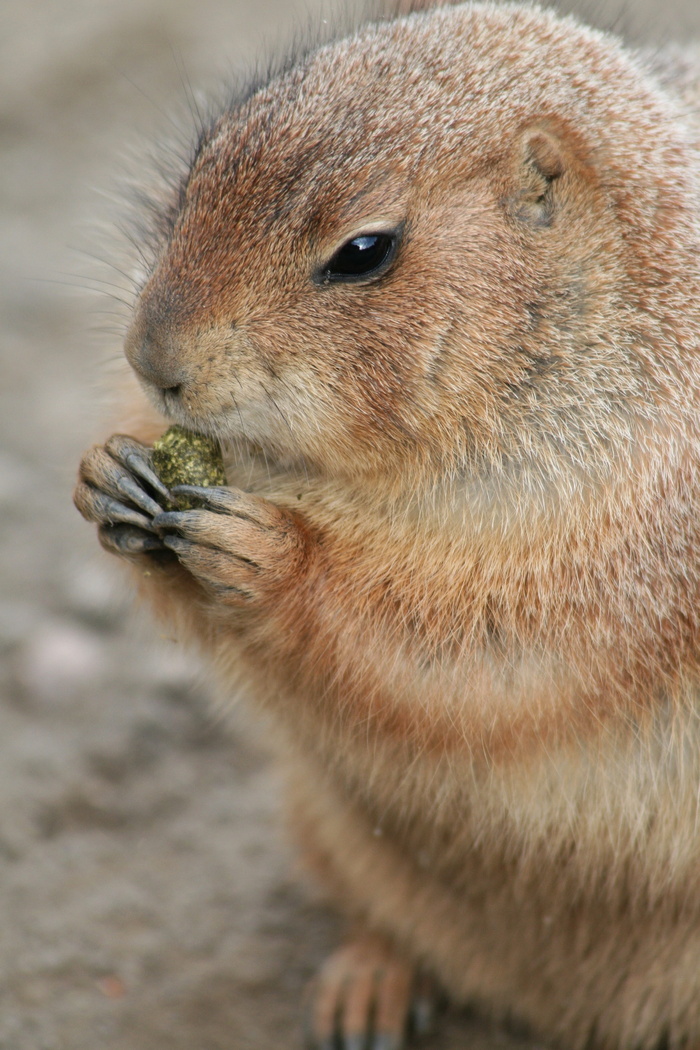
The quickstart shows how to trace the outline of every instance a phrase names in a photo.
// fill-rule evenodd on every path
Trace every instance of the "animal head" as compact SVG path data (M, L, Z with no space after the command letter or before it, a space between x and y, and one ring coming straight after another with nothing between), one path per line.
M533 471L607 469L615 448L627 447L654 416L667 365L659 348L664 338L675 353L668 320L681 271L677 231L688 220L683 151L672 118L639 69L610 38L536 8L475 3L439 9L363 28L347 39L321 47L215 118L202 136L140 296L125 346L129 360L157 406L176 422L219 436L252 442L273 459L300 459L328 475L417 477L419 473Z

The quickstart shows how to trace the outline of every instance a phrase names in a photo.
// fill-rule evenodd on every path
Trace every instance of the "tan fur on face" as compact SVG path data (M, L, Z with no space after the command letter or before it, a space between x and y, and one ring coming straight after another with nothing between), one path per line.
M242 688L272 715L294 787L294 818L305 852L341 908L394 939L409 956L430 966L454 996L500 1013L513 1012L567 1046L650 1047L664 1035L673 1046L700 1041L699 629L700 199L697 102L700 67L675 59L658 73L600 34L531 7L466 4L408 16L321 48L212 123L187 176L179 211L143 285L126 350L158 412L223 439L230 482L272 502L296 522L304 543L292 569L281 571L249 616L214 594L178 565L140 573L142 588L160 613L201 644L231 692ZM358 233L401 228L398 256L384 276L367 284L325 284L318 278L334 251ZM149 440L158 426L135 402L129 433Z

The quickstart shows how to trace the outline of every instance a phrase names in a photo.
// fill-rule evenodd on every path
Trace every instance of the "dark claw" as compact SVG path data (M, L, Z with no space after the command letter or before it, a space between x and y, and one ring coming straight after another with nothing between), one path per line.
M191 550L197 545L179 536L169 534L163 537L162 540L163 545L178 554L182 553L186 553Z
M160 496L171 502L171 496L170 492L150 466L142 457L132 453L128 455L125 461L132 471L148 483Z
M362 1034L354 1034L350 1035L345 1035L342 1042L343 1050L364 1050L367 1045L366 1035Z
M131 477L124 475L118 479L117 486L120 492L144 511L152 516L159 514L162 509L156 502L135 483Z
M140 529L133 528L128 525L114 525L112 526L102 526L99 531L101 539L104 545L120 553L128 555L135 555L158 550L163 550L163 546L159 538L149 533L145 533Z
M106 494L96 490L93 499L93 504L107 524L113 525L120 523L133 525L150 532L154 531L153 527L149 518Z
M163 529L172 528L176 529L185 528L188 524L191 525L194 519L192 513L188 511L168 511L164 512L159 510L158 514L153 519L153 524L156 529Z
M115 435L106 442L105 449L143 480L147 482L160 496L169 501L171 497L167 488L153 470L150 461L151 451L132 439L122 435Z
M370 1043L370 1050L399 1050L403 1045L403 1041L402 1037L393 1033L376 1033Z
M412 1009L411 1018L413 1031L418 1036L426 1035L433 1029L435 1018L435 1005L433 999L428 996L420 996L415 999L412 1005Z
M200 501L212 510L229 512L236 502L236 498L229 489L215 486L209 487L182 484L173 486L172 493L176 496L181 496Z

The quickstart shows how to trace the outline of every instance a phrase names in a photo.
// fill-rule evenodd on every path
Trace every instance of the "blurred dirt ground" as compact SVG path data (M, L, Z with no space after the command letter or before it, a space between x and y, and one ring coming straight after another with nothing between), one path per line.
M138 157L185 115L192 84L207 91L272 49L310 15L334 21L338 5L272 0L3 0L0 10L0 872L0 1050L275 1050L300 1048L303 985L338 937L338 925L297 879L278 817L278 783L264 756L264 730L237 709L225 725L212 706L213 690L197 664L134 610L115 570L71 505L70 492L79 455L101 428L101 385L118 345L129 283L118 272L99 270L79 249L114 260L113 207L99 192L111 193L120 170L139 171ZM588 5L594 21L648 40L700 30L698 3L628 3ZM467 1016L448 1016L427 1049L515 1048L533 1043ZM89 291L113 292L117 302Z

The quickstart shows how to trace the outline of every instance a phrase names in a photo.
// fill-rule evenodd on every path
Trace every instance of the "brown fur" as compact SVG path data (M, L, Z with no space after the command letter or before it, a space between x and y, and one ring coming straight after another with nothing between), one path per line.
M173 564L138 569L142 590L184 638L197 638L232 691L242 690L273 715L292 787L294 817L304 849L342 908L435 972L454 997L518 1016L568 1047L700 1043L699 721L700 511L700 200L697 108L700 62L653 67L604 36L534 8L468 4L407 16L322 48L215 121L191 166L174 221L141 291L126 350L161 416L220 436L228 453L229 482L281 508L286 554L273 541L253 600L241 604L213 584L233 575L206 552L196 570ZM397 262L373 284L318 286L311 275L349 236L405 223ZM147 442L162 427L144 406L127 431Z

